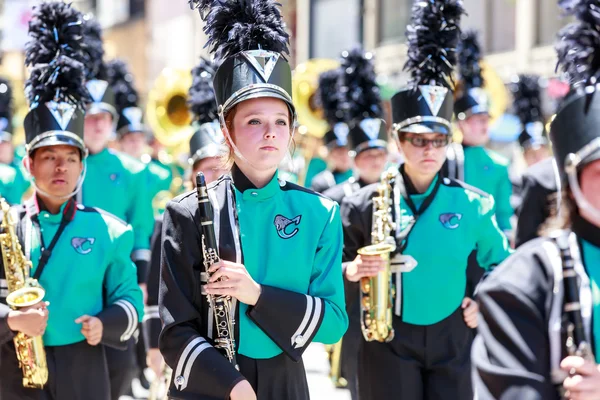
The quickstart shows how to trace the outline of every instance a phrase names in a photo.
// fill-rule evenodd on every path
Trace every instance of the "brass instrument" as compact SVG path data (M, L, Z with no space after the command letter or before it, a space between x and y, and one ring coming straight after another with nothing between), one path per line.
M0 209L2 213L2 221L0 225L0 244L5 274L9 293L6 299L7 304L14 309L32 306L42 301L45 292L36 279L31 278L29 274L32 264L23 254L22 250L15 231L16 222L11 212L10 207L4 198L0 198ZM23 387L42 389L48 379L48 371L45 350L41 336L31 338L19 331L13 339L18 360L23 373Z
M358 255L380 255L386 262L385 270L381 271L374 277L361 278L360 287L361 326L364 338L368 341L390 342L394 336L394 330L392 324L392 304L395 293L395 289L392 282L392 275L390 255L397 249L394 236L395 224L392 218L391 208L392 204L392 183L399 171L390 169L383 174L377 189L378 195L373 198L373 214L371 240L372 244L358 249Z
M292 93L298 116L298 127L295 139L296 144L302 151L304 159L304 167L299 176L299 184L303 185L305 177L310 161L317 153L321 144L321 139L325 134L329 128L328 123L324 120L322 108L319 104L316 94L319 86L319 77L321 73L334 69L339 67L339 62L331 59L311 59L304 63L298 65L293 72Z
M149 391L148 400L168 400L168 388L172 373L172 369L163 361L162 370L160 376L156 376L152 382Z
M147 122L157 140L173 154L179 153L188 154L187 146L194 131L191 125L192 115L187 105L188 91L192 83L192 78L190 70L166 68L160 74L149 93L145 114Z
M346 379L342 377L341 370L341 359L342 343L343 339L339 339L341 340L333 345L326 346L329 360L330 364L330 369L329 376L333 384L337 388L343 388L347 387L348 383Z

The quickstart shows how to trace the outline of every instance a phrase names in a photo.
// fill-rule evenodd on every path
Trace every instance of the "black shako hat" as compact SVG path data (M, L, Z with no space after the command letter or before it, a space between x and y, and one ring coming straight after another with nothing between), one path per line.
M458 61L460 80L458 85L454 108L455 117L459 120L464 120L473 115L480 114L489 114L490 104L488 93L483 89L484 83L480 62L482 57L478 39L478 35L476 31L468 31L461 34L458 49Z
M518 138L519 143L523 150L538 148L549 144L545 127L541 101L540 77L536 75L521 74L515 77L511 83L510 88L513 95L513 104L514 112L518 117L521 123L521 132Z

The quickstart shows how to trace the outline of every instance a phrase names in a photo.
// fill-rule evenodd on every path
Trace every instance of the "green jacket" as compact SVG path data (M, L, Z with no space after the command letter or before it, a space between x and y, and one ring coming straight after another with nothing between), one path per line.
M508 240L499 228L494 215L494 198L473 187L452 179L436 177L425 194L416 194L407 182L407 192L417 209L439 184L430 204L417 219L408 237L402 254L411 256L418 262L413 271L401 273L401 281L394 281L402 286L402 297L395 299L394 310L405 322L417 325L429 325L439 322L453 313L460 305L465 295L467 259L473 250L477 248L477 259L480 266L488 270L503 261L511 253ZM341 210L344 233L344 261L349 262L355 259L358 249L371 243L372 213L372 201L377 185L373 184L344 199ZM400 196L400 206L392 205L392 212L399 232L406 228L414 215L404 196ZM347 290L355 292L358 298L358 284L347 283ZM399 250L403 243L398 243Z
M100 208L123 220L132 226L134 235L132 258L138 267L138 278L142 283L147 273L147 266L150 259L149 242L152 234L153 224L152 200L148 185L148 174L145 164L125 154L110 149L106 149L99 153L88 157L86 176L80 196L80 202L87 206Z
M72 201L64 203L57 215L39 209L37 201L33 198L19 208L21 240L25 256L32 260L31 276L35 275L40 257L40 234L32 220L39 221L44 245L49 246L59 227L63 216L73 212L69 222L60 236L38 281L46 292L44 300L50 302L48 323L43 339L46 346L62 346L86 340L80 332L82 326L74 321L82 315L98 316L104 324L103 343L117 348L122 347L135 331L143 316L142 294L137 284L136 267L130 258L133 241L133 233L131 227L104 211L83 206ZM0 276L0 289L7 290L3 267Z
M23 196L29 188L30 184L21 170L18 166L5 164L0 164L0 197L4 197L9 204L19 204L21 201Z

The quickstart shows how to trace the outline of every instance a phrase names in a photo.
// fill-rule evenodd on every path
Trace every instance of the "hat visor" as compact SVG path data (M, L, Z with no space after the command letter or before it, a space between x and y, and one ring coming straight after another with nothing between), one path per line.
M398 130L400 132L406 132L418 134L432 133L447 134L451 133L449 127L443 124L432 122L421 122L419 123L413 124L403 127Z
M226 155L229 150L227 146L213 144L215 145L208 145L203 148L199 150L188 159L188 163L193 166L196 163L207 158L214 157L220 157Z
M586 165L595 161L600 160L600 147L597 147L594 151L582 160L580 164L582 166L579 168L583 168Z
M281 88L275 85L267 84L258 84L253 87L248 87L238 91L232 95L226 104L224 111L225 115L234 107L241 102L257 98L274 98L279 99L285 102L290 110L292 116L295 116L295 108L290 96Z
M71 133L66 134L57 133L47 137L37 142L27 150L29 154L34 150L44 147L64 145L76 147L83 154L81 155L86 155L87 153L86 147L81 139L73 137Z
M98 115L103 113L107 113L110 114L114 121L117 117L115 108L110 105L111 104L103 103L93 103L88 106L88 107L85 113L86 116Z

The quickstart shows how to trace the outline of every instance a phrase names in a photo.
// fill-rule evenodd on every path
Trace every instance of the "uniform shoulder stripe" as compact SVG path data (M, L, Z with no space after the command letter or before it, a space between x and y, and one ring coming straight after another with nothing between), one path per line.
M298 191L317 196L318 197L329 200L329 201L333 201L332 199L322 194L312 190L296 184L286 181L282 181L286 183L283 185L280 184L281 190L286 191L290 191L294 190Z
M82 212L93 213L97 213L103 216L106 216L126 226L128 225L128 223L111 213L100 208L94 207L88 207L78 203L77 207L78 211Z
M484 191L478 188L468 184L462 181L446 177L442 179L442 184L449 187L456 187L461 188L465 190L468 190L481 196L487 198L491 197L491 195Z

